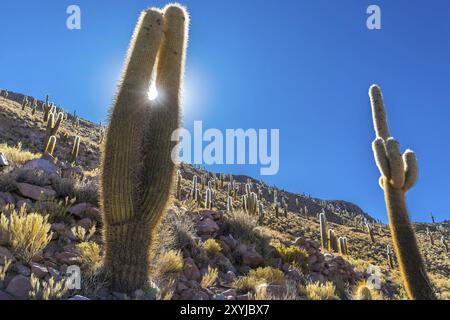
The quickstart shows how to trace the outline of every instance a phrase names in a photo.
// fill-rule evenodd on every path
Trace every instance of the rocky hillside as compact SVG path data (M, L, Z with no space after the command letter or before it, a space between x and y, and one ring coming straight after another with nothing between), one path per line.
M277 189L249 177L217 174L187 165L180 165L179 179L153 250L154 255L151 278L153 285L130 294L108 291L102 268L103 243L102 236L102 220L98 200L98 178L99 144L102 139L102 126L68 115L57 134L57 143L53 156L44 152L42 147L45 131L42 112L42 101L37 101L36 112L29 106L22 110L23 95L9 93L7 100L0 96L0 151L10 163L0 171L0 207L2 214L0 226L0 299L182 299L205 300L288 299L361 299L357 289L375 272L381 286L371 290L372 299L404 299L405 295L394 256L391 265L386 252L387 245L392 245L388 226L378 223L356 205L343 201L326 201ZM448 250L444 244L449 239L450 223L415 224L416 233L431 278L440 298L450 299L450 262ZM323 249L321 245L319 217L322 212L326 216L328 230L332 229L337 238L347 238L347 246L338 246L333 241ZM73 266L81 267L81 289L67 288L64 281ZM249 191L256 193L262 206L258 211L243 208L242 197ZM76 135L81 136L81 146L76 164L69 163L73 142ZM211 204L205 204L205 194L209 183L214 192ZM194 180L197 180L198 198L193 197Z

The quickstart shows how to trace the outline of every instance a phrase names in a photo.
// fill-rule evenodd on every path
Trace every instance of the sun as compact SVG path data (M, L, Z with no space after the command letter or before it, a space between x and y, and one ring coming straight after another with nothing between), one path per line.
M148 95L149 100L155 100L158 96L158 92L156 86L154 82L152 82L152 83L149 90Z

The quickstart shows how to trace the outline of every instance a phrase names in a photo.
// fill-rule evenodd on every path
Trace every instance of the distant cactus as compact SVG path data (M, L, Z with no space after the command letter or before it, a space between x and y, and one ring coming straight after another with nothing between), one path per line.
M234 211L233 204L233 198L230 196L228 196L227 199L227 213L230 213Z
M335 234L334 230L330 229L328 231L328 250L331 252L337 252L339 251L337 238Z
M43 122L48 122L49 117L50 113L54 113L53 108L53 107L48 101L48 95L46 98L46 101L43 106Z
M326 217L324 212L320 213L319 216L320 228L321 244L323 249L329 248L328 247L328 241L327 228L327 224Z
M182 190L181 186L182 182L182 175L180 170L177 170L176 177L176 198L179 200L181 200L182 196L181 194Z
M401 156L399 144L389 133L381 90L378 86L372 85L369 92L372 108L374 126L377 137L373 143L373 151L377 165L382 175L379 182L384 191L386 204L389 218L392 237L397 258L405 285L406 291L410 299L428 300L437 299L427 275L423 260L418 247L416 238L411 224L406 206L405 193L415 184L418 174L418 167L415 153L408 150Z
M371 241L372 243L376 243L376 240L375 239L372 225L369 224L371 223L366 223L366 227Z
M243 207L246 212L251 215L255 215L257 213L258 207L258 201L257 194L254 192L250 192L249 194L243 195Z
M387 257L388 263L388 265L390 269L394 269L394 261L393 254L395 253L393 253L391 248L390 245L387 245L386 250Z
M429 238L431 245L434 246L434 241L433 236L431 232L427 226L426 231L426 233Z
M208 187L205 193L205 208L211 210L213 206L213 193L212 189Z
M260 201L259 200L258 207L258 221L259 225L262 225L264 221L265 213L263 203Z
M51 113L49 116L46 129L46 132L43 145L45 149L51 136L55 136L56 138L56 135L59 129L63 118L63 114L61 113L58 114L56 120L55 117L55 113Z
M29 98L25 96L22 103L21 108L22 111L25 111L26 108L29 104L28 99Z
M45 152L46 152L51 155L53 155L56 143L56 137L52 135L53 136L50 136L48 140L45 148Z
M341 255L348 255L347 244L347 238L345 237L339 237L338 240L338 250Z
M355 299L358 300L373 300L372 294L370 289L365 285L359 285L356 292L356 296Z
M170 138L180 123L180 93L187 39L188 18L184 9L176 5L168 5L163 13L155 9L146 10L140 15L130 46L121 83L110 116L110 120L102 157L101 190L101 201L105 231L105 269L110 277L111 289L120 292L131 292L145 287L148 282L150 251L167 203L175 172L175 166L171 158L172 151L176 143ZM157 99L150 101L147 93L150 86L155 63L157 64L156 79L156 87L161 90Z
M71 163L76 163L78 157L80 144L80 137L78 136L76 136L74 140L74 142L71 154Z
M441 238L441 242L444 247L445 247L446 253L449 253L449 248L444 236L442 234Z
M434 213L430 213L431 219L433 224L437 223L435 222L435 218L433 214Z

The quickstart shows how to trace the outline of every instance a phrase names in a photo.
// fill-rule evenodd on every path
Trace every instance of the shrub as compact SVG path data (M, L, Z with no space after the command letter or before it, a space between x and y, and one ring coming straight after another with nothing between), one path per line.
M13 261L5 257L3 262L1 266L0 264L0 285L2 285L4 280L6 276L6 272L7 272Z
M9 218L3 213L0 216L0 232L6 235L7 241L14 253L25 263L29 263L34 256L46 247L51 240L52 234L50 231L51 226L48 222L48 216L43 216L37 213L26 214L25 207L22 207L18 213L15 209L11 210Z
M96 230L96 226L94 225L88 230L81 226L75 226L71 228L71 232L77 241L82 242L88 241L94 235Z
M261 267L254 270L250 270L247 276L240 277L235 281L234 286L237 289L243 291L255 290L256 287L262 284L266 284L283 285L285 282L285 278L284 274L281 270L271 267Z
M75 246L79 256L79 260L83 266L88 268L92 270L96 270L99 265L101 264L102 260L101 255L101 251L100 247L97 243L93 242L83 242Z
M276 251L284 263L292 264L299 268L300 268L304 271L307 269L308 253L303 249L296 246L286 246L281 244L275 246Z
M229 233L234 235L238 235L238 236L243 242L254 243L257 237L254 230L257 226L256 220L252 218L252 217L241 210L237 210L227 215L223 227L225 233Z
M49 217L48 219L50 223L61 222L68 222L71 218L68 212L71 206L75 203L76 199L70 199L67 197L63 200L58 200L54 198L46 200L39 199L36 203L36 211L43 215L48 215Z
M206 274L202 277L201 283L201 287L205 289L213 286L217 280L218 276L218 271L217 269L210 266L208 266L208 270Z
M162 277L169 275L173 275L182 271L184 265L182 255L180 251L171 250L161 254L158 258L156 262L156 268L155 266L156 272L155 270L157 276Z
M30 300L59 300L63 298L67 294L68 290L67 282L66 280L56 281L53 277L46 281L40 280L32 274L31 277L31 289L29 294Z
M302 293L306 295L309 300L339 300L338 296L337 296L335 291L336 291L335 285L331 282L327 282L323 284L319 282L315 282L317 283L311 283L307 285L305 289L300 289L300 291L304 291Z
M16 164L22 164L28 161L33 159L38 158L42 155L39 154L35 154L28 151L22 150L21 146L15 147L11 147L5 144L0 144L0 152L4 153L6 157L11 163Z
M203 243L203 249L210 257L214 257L215 256L222 251L222 247L218 241L214 239L209 239Z

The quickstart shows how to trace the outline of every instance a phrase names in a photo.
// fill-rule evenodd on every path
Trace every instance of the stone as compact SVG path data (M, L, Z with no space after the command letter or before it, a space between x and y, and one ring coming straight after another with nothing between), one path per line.
M93 206L89 203L79 203L69 208L68 212L71 214L79 217L82 218L84 217L83 214L86 211Z
M0 290L0 301L7 301L14 300L14 298L9 294L5 292Z
M253 248L250 248L242 254L242 263L253 268L257 267L263 264L264 260L262 256Z
M13 254L7 248L3 247L0 246L0 264L2 264L4 262L5 258L9 260L15 261L15 258Z
M187 280L192 280L196 281L200 280L201 276L201 274L194 260L190 258L188 258L184 260L184 269L183 273Z
M78 225L82 227L87 230L89 230L93 225L93 223L91 219L89 218L85 218L81 219L78 223Z
M77 296L74 296L68 299L68 300L75 301L79 300L80 301L90 300L89 298L79 295L75 295Z
M44 266L37 263L32 263L31 266L31 273L37 277L37 278L41 279L48 275L48 269Z
M219 227L215 221L209 218L207 218L197 223L196 227L198 234L205 235L210 235L218 231L219 231L220 228Z
M236 280L236 276L235 272L231 271L229 271L225 274L224 279L225 283L231 283L235 281Z
M91 207L84 211L85 216L92 219L93 220L98 222L102 222L102 215L100 209L96 207Z
M56 259L63 264L72 265L77 263L78 259L76 254L71 252L65 251L64 252L60 252L55 254Z
M44 172L48 174L57 173L58 171L58 167L54 164L47 160L42 158L38 159L34 159L27 162L23 167L27 169L39 169L44 171Z
M5 291L17 299L22 300L27 300L29 295L29 291L31 290L31 286L30 279L22 275L17 275L10 281Z
M25 208L32 208L33 206L33 202L31 200L27 199L22 199L18 201L16 205L18 209L19 208L23 208L21 207L25 206Z
M14 266L14 268L15 272L24 276L29 277L31 274L31 269L24 265L20 263L16 263Z
M11 193L7 192L0 192L0 196L6 204L14 204L16 203L14 198Z
M4 153L0 153L0 167L4 167L9 166L9 163L7 159L5 154Z
M18 189L19 194L23 196L37 201L41 199L42 196L44 200L45 199L52 198L56 196L56 192L52 189L50 188L46 188L29 184L27 183L16 183L16 185Z

